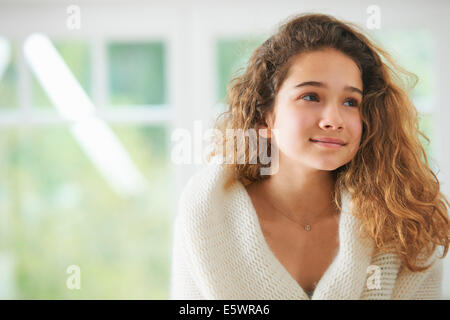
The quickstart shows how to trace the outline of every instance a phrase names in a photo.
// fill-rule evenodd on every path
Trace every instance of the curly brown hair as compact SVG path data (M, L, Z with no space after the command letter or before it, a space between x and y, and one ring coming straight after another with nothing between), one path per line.
M337 207L341 210L340 195L346 189L352 197L353 214L360 218L367 233L375 242L377 248L382 251L397 253L410 271L423 271L431 267L416 264L421 255L428 259L439 245L444 247L443 258L447 254L449 245L448 199L440 192L440 184L435 174L429 167L427 156L418 136L430 141L419 129L418 113L408 95L417 82L417 76L395 64L390 55L366 35L360 27L350 22L343 22L331 16L322 14L301 14L290 18L279 27L278 31L258 47L253 53L244 72L231 80L227 90L228 110L218 116L215 125L224 138L226 129L258 130L265 121L267 113L273 110L275 98L286 76L294 56L303 53L328 48L337 49L352 59L360 69L363 83L363 98L360 111L363 126L360 146L356 155L350 162L332 171L335 184L333 200ZM228 141L221 139L215 142L219 146L209 156L223 156L225 152L232 152L236 159L245 159L244 163L221 164L225 167L232 168L232 179L237 179L245 185L270 177L259 174L263 164L253 161L261 151L257 148L237 148L233 141L231 150L224 146Z

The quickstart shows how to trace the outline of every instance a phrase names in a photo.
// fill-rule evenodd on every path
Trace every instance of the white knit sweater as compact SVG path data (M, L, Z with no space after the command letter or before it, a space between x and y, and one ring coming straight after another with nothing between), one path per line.
M173 244L170 295L170 299L261 300L281 300L310 299L302 288L273 254L264 237L255 209L243 184L236 180L226 192L223 186L231 171L216 164L212 164L201 170L193 176L185 187L180 198L173 231ZM442 267L442 259L437 259L438 252L425 263L436 261L428 271L413 273L406 268L400 268L401 262L397 255L390 253L377 253L372 238L358 238L357 232L361 222L351 214L349 197L346 192L342 197L342 207L339 223L339 250L333 261L317 284L311 299L439 299L441 298ZM376 289L368 283L376 275L367 269L371 265L379 266L379 285Z

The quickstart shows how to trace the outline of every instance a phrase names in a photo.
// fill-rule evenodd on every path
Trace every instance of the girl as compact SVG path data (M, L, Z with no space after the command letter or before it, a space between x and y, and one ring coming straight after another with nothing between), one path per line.
M192 177L181 196L175 224L171 287L172 299L439 299L441 293L442 259L447 253L449 245L448 201L441 192L437 178L428 165L427 157L419 139L417 112L408 95L408 88L402 86L400 73L411 74L395 65L388 54L370 41L357 26L323 14L303 14L293 18L281 26L277 32L255 50L244 73L232 81L227 94L229 109L217 119L217 127L222 133L211 156L218 156L222 163L209 166ZM258 130L258 140L249 138L242 148L226 130ZM264 152L265 141L270 143L271 164L261 162ZM231 154L234 160L223 162Z

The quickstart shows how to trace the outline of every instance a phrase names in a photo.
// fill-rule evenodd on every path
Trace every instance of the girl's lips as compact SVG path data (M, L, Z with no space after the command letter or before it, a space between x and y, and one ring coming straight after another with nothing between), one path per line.
M342 140L337 138L325 137L321 137L313 139L311 138L309 139L315 142L319 141L322 142L329 143L333 143L342 145L346 145L346 143Z
M311 142L315 143L315 144L323 147L332 148L339 148L345 146L342 144L327 142L318 141L310 139Z

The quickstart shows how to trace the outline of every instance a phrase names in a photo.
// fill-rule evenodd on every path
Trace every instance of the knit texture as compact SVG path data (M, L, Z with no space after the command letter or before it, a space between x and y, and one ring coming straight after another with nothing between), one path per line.
M205 299L220 300L305 300L344 299L348 300L369 299L441 299L442 259L437 259L437 251L427 262L435 262L428 271L414 273L405 268L401 268L401 262L397 255L392 253L379 253L375 248L374 241L368 237L360 237L358 232L362 222L351 213L351 199L348 193L342 194L342 208L339 220L339 248L336 256L318 283L310 298L302 288L279 261L269 247L264 237L254 206L243 184L236 179L228 190L224 190L224 184L232 172L216 164L211 164L197 172L189 181L183 190L178 203L178 210L173 229L173 243L170 290L170 299L201 300ZM379 281L375 287L369 283L375 276ZM368 271L376 269L375 273Z

